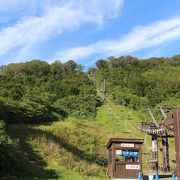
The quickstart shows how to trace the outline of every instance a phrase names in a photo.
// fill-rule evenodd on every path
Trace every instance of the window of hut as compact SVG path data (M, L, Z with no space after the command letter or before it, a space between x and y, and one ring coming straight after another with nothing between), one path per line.
M126 157L125 158L125 162L135 163L139 162L139 151L137 150L122 150L122 156Z
M125 160L125 158L122 154L122 150L116 149L115 152L115 160L118 161L124 162Z

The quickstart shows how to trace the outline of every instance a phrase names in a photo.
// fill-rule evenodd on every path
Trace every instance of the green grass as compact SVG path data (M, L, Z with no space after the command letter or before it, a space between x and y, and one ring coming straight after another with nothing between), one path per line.
M24 125L15 124L8 127L9 134L15 139L19 141L19 147L14 151L22 158L18 168L20 173L23 171L23 179L60 179L69 180L74 179L81 180L102 180L108 178L105 176L106 168L103 164L98 164L98 162L104 162L108 157L106 145L110 137L123 137L144 138L145 134L138 131L136 127L141 121L147 118L145 113L132 110L124 106L116 105L110 102L98 108L97 119L81 120L70 118L64 121L60 121L45 125ZM142 151L145 153L148 146L150 146L150 137L148 136ZM146 155L143 155L143 167L145 171L150 167L146 162ZM171 157L174 157L173 152L171 152ZM16 176L20 179L17 171Z

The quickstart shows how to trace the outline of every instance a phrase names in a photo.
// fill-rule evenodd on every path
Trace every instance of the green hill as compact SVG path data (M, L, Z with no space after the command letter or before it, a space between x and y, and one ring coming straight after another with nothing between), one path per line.
M179 92L180 86L180 56L175 56L171 58L152 58L144 60L140 60L134 57L128 56L124 56L117 58L111 57L107 60L98 60L96 63L96 68L90 68L88 72L95 81L98 86L102 90L103 86L104 79L106 79L107 88L107 92L111 95L113 99L116 103L128 106L134 109L143 109L149 107L154 107L160 104L168 106L178 107L180 104L180 96Z
M13 138L18 139L18 147L15 151L15 154L18 154L19 159L16 159L17 166L14 176L24 179L24 177L31 179L35 178L54 179L66 179L70 180L76 177L76 179L93 179L91 180L107 179L106 175L106 166L108 154L106 147L109 138L114 137L124 137L145 138L145 134L137 131L136 127L142 119L146 117L146 114L121 106L110 103L109 106L106 105L99 108L96 119L82 120L80 123L78 119L70 118L65 120L44 125L31 125L23 124L21 125L13 124L8 127L8 134ZM149 170L150 165L146 163L148 157L150 160L150 151L147 146L150 146L150 137L147 135L143 149L143 169L145 172ZM173 143L172 138L170 141L170 148L171 166L175 167L173 161L175 158ZM162 166L162 162L160 158L160 166ZM22 169L24 170L22 174Z
M44 61L35 60L27 63L12 64L2 67L0 71L0 114L1 118L0 129L0 145L1 143L0 157L1 179L63 179L67 180L76 179L90 179L95 180L106 179L107 155L106 145L110 137L140 137L145 138L145 144L143 147L143 169L148 170L149 166L146 162L150 155L150 142L149 137L137 130L137 125L143 120L150 121L150 117L144 112L147 107L151 108L159 121L163 121L157 110L157 106L161 105L172 109L180 106L180 96L179 92L180 86L180 58L177 56L170 58L153 58L146 60L139 60L136 58L127 56L118 58L111 57L107 60L100 60L96 62L97 67L88 69L89 76L82 71L82 65L79 65L72 61L63 64L59 61L49 64ZM170 141L170 148L171 166L174 167L174 151L173 138ZM102 92L104 77L107 81L107 86L106 101ZM163 163L160 159L160 167Z

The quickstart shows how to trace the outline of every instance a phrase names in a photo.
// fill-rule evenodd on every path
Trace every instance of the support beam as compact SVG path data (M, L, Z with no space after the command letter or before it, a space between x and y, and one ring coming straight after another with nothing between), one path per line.
M163 137L162 140L162 145L163 159L163 171L165 172L169 172L170 171L169 156L169 147L168 138L167 137Z
M162 146L163 160L163 170L164 172L168 172L170 171L169 156L169 147L168 138L166 137L163 137L162 140ZM165 112L161 106L160 105L160 110L162 115L164 118L165 120L167 117L167 116ZM166 133L168 132L164 133L164 136L165 136L169 135Z
M154 170L158 171L158 141L158 140L156 135L152 135L152 159L153 159L157 160L156 162L152 163L151 167L153 171Z

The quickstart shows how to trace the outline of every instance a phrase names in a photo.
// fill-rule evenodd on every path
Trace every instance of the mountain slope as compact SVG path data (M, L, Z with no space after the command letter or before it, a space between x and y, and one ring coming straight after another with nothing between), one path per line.
M146 136L135 128L143 118L147 116L142 112L135 111L126 107L115 105L111 102L109 103L99 108L96 119L80 121L77 119L70 118L64 121L55 122L51 124L41 125L9 125L8 131L11 137L18 139L20 144L15 153L22 155L22 161L19 168L19 175L17 170L15 176L19 177L20 176L30 178L35 178L60 179L69 179L76 177L76 179L90 179L95 180L106 179L105 172L106 174L106 166L108 154L106 147L109 138L114 137L126 137L143 138ZM146 154L146 145L150 144L150 137L146 137L146 141L142 151L144 152L143 159L143 169L147 171L149 167L146 162L147 155ZM23 168L24 174L21 173ZM29 163L31 168L29 170ZM173 156L172 152L170 156Z

